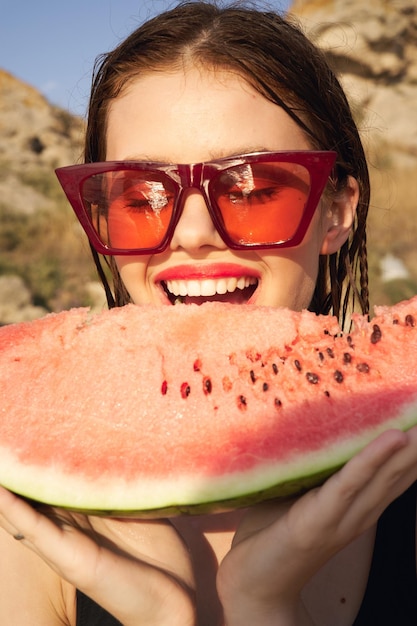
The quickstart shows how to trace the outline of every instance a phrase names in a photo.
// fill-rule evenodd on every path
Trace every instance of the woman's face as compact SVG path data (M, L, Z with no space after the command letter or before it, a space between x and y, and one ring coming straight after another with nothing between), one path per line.
M307 150L311 148L301 129L282 109L267 100L240 77L224 70L213 71L191 68L184 71L150 73L134 81L124 93L111 104L108 119L106 160L140 160L173 163L191 163L209 161L232 155L258 151ZM331 212L321 207L316 213L301 245L293 248L269 250L233 251L226 246L213 225L202 195L197 189L186 192L182 214L169 247L162 253L145 256L115 257L124 284L136 304L156 304L169 305L178 300L175 295L181 294L181 301L186 303L210 300L287 307L297 310L308 306L313 293L317 275L319 254L331 225Z

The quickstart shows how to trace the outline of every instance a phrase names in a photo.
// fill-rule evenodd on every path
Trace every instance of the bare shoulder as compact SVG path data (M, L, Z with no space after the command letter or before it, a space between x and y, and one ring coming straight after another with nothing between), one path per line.
M69 585L61 580L38 556L12 537L0 530L0 623L10 626L20 626L25 623L34 626L74 626L76 613L75 598L75 590Z

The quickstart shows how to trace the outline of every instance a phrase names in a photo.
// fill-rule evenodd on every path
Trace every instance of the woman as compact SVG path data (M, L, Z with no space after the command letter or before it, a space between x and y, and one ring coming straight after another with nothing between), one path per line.
M368 311L365 225L369 194L367 168L359 136L342 89L320 53L292 23L275 14L241 8L218 9L211 4L198 2L181 5L142 26L97 65L90 103L85 154L86 163L106 162L106 166L79 166L58 173L71 198L76 195L68 186L84 179L82 204L75 198L74 208L89 219L86 229L94 246L93 253L111 305L156 303L164 307L179 301L227 300L242 305L256 304L335 313L347 324L354 297L364 312ZM0 617L9 624L88 624L232 626L282 624L288 626L370 624L366 611L371 607L374 623L415 623L416 612L399 597L394 600L405 610L389 622L383 594L366 594L379 516L417 479L417 429L404 434L393 430L382 435L322 486L295 501L268 504L226 514L153 521L117 520L48 511L43 515L4 490L0 494L2 538ZM105 253L113 276L114 292L108 284L97 250ZM309 196L308 207L295 215L295 198ZM415 503L412 498L405 515L414 523ZM415 571L408 597L415 599ZM292 228L285 231L288 215L296 218ZM311 201L311 188L321 191L315 201Z

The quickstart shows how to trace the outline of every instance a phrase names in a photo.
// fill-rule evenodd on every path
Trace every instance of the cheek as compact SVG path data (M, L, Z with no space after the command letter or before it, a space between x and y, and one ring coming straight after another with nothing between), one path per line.
M295 310L301 310L309 306L316 284L318 269L318 255L307 255L299 248L291 254L287 254L283 257L272 256L263 259L269 271L263 280L261 298L258 304L278 307L282 306Z
M261 304L276 306L284 306L296 310L300 310L309 306L316 284L318 272L320 251L324 235L324 222L319 212L313 220L302 244L295 248L289 248L267 254L262 255L263 262L268 269L262 292Z
M148 304L151 302L150 294L148 293L146 277L149 257L120 257L114 257L121 278L134 303L139 305Z

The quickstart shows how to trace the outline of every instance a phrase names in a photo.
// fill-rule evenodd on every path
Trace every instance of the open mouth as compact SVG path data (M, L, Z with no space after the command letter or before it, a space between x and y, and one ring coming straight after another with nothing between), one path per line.
M178 304L180 303L189 304L193 303L200 304L211 301L224 302L235 304L244 304L248 302L253 295L258 285L258 279L252 276L248 277L240 276L242 277L231 277L215 279L212 278L183 280L182 279L162 281L161 284L171 304Z

